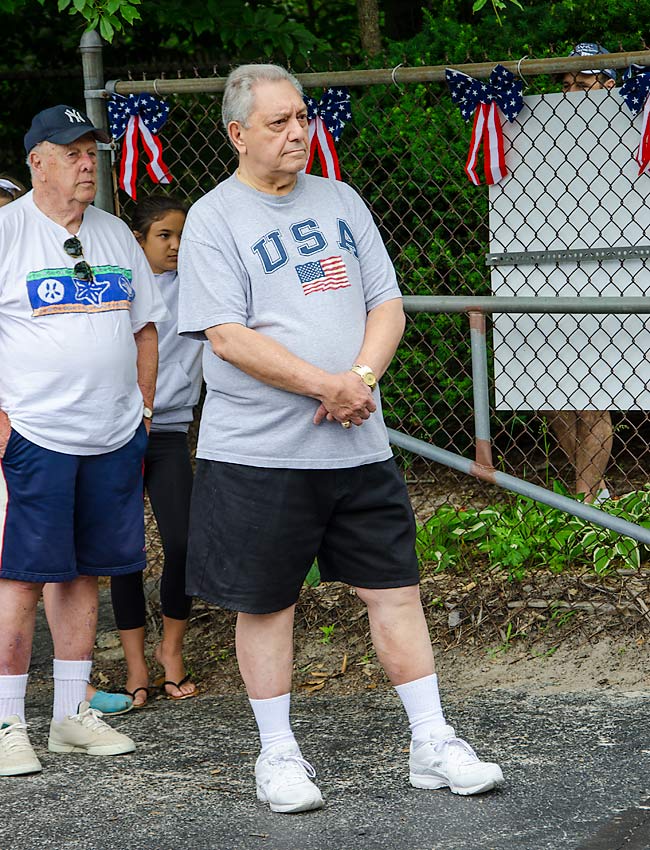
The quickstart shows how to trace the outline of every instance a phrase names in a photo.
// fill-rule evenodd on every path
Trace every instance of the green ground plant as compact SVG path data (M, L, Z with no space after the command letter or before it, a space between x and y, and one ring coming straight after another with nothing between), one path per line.
M557 573L576 567L585 567L602 576L617 568L638 569L649 553L639 542L610 530L596 527L582 520L524 497L516 497L513 501L480 509L442 506L417 530L417 546L420 563L428 565L436 571L465 569L471 561L481 560L488 568L505 571L512 580L522 580L530 570L545 568ZM616 500L610 500L602 507L610 513L650 529L650 484L643 489L627 494ZM562 485L554 482L554 490L568 496Z

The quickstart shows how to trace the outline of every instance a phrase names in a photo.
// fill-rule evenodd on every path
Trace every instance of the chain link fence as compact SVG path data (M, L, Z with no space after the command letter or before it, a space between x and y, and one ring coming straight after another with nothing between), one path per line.
M445 84L425 78L387 84L358 84L358 74L333 74L332 85L351 85L353 117L338 147L342 173L371 206L406 295L540 295L579 296L648 295L648 257L624 256L612 261L583 256L554 262L536 255L531 261L487 266L486 254L649 245L646 175L638 177L633 157L640 130L615 90L561 95L562 63L555 63L555 74L529 78L525 108L505 133L505 155L511 171L510 190L471 186L464 172L471 130L451 101ZM446 644L497 638L506 644L518 637L558 641L576 633L590 637L604 628L620 628L643 639L650 621L647 553L642 545L414 455L399 451L420 526L419 541L423 580L432 625ZM568 315L499 316L493 316L488 332L493 458L498 470L571 495L578 489L604 500L602 508L650 526L648 419L650 316ZM404 339L382 386L388 426L458 453L472 455L474 438L470 336L466 315L411 314ZM167 95L172 112L164 131L165 159L175 179L170 190L193 202L234 170L235 160L220 123L220 91ZM301 78L309 95L319 98L323 83L311 88L309 75ZM131 201L125 200L123 211L128 218Z
M632 159L640 129L615 91L562 95L559 77L577 63L557 60L551 74L527 75L526 107L504 131L509 180L490 189L470 184L464 172L472 126L464 121L442 81L427 69L367 72L368 82L359 82L360 71L301 76L307 94L319 98L328 80L351 88L353 118L337 147L343 176L369 204L396 268L405 295L649 295L648 257L519 262L486 265L486 255L650 245L649 175L638 176ZM639 544L420 457L398 450L420 526L418 542L429 614L441 640L448 643L499 639L506 643L519 636L558 640L575 633L590 637L604 628L621 629L643 641L650 625L647 551ZM524 317L499 314L487 320L493 460L498 470L572 495L588 481L592 496L613 496L602 507L650 528L648 417L650 316L533 315ZM474 432L469 323L464 314L410 314L406 333L382 388L388 426L468 457L473 454ZM234 170L235 159L220 123L221 95L216 74L193 80L195 90L174 94L174 74L144 73L139 83L126 71L115 88L119 94L154 89L170 103L171 113L161 133L165 160L175 180L166 190L193 202ZM148 516L149 557L155 568L162 556L153 520ZM116 189L117 212L129 220L133 201ZM141 166L138 195L155 190ZM476 77L488 77L487 66L458 67ZM628 64L613 54L616 68Z

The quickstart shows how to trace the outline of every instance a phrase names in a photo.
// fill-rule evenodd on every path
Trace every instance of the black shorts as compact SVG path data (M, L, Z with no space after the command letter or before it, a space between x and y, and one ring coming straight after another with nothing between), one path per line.
M317 557L322 581L339 581L362 588L389 588L416 585L420 579L415 547L415 521L403 478L393 459L352 468L327 470L271 469L205 460L198 460L191 506L187 569L187 593L239 612L262 614L284 610L296 602L306 575Z

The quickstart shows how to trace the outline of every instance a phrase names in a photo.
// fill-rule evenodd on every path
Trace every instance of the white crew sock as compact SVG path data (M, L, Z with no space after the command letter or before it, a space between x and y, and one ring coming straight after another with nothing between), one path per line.
M290 724L289 714L290 710L290 692L277 697L259 700L249 699L258 727L263 752L271 746L280 742L296 743Z
M0 723L9 716L16 715L20 717L22 722L25 722L25 696L28 677L28 673L20 675L0 675Z
M79 660L72 661L53 659L54 695L53 718L56 722L60 722L67 716L71 716L78 713L79 704L86 699L86 691L93 661Z
M447 732L447 728L439 696L437 674L427 676L395 687L407 713L414 745L425 741L443 738Z

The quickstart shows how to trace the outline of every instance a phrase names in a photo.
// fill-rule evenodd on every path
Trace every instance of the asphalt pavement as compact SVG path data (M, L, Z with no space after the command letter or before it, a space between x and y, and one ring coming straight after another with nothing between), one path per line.
M0 778L3 814L0 823L0 850L177 850L381 850L633 850L650 850L650 785L649 692L619 693L601 690L540 696L514 689L491 689L468 697L447 685L443 695L448 719L485 759L500 761L507 783L501 791L470 798L410 788L407 767L408 731L398 697L388 688L346 697L296 695L293 704L294 727L305 756L314 764L326 803L324 810L297 815L276 815L256 800L253 772L258 740L245 696L202 696L181 702L158 700L111 722L138 742L133 755L103 758L49 753L45 747L51 707L50 660L46 629L40 621L34 655L34 673L28 692L28 717L32 741L45 770L34 777Z

